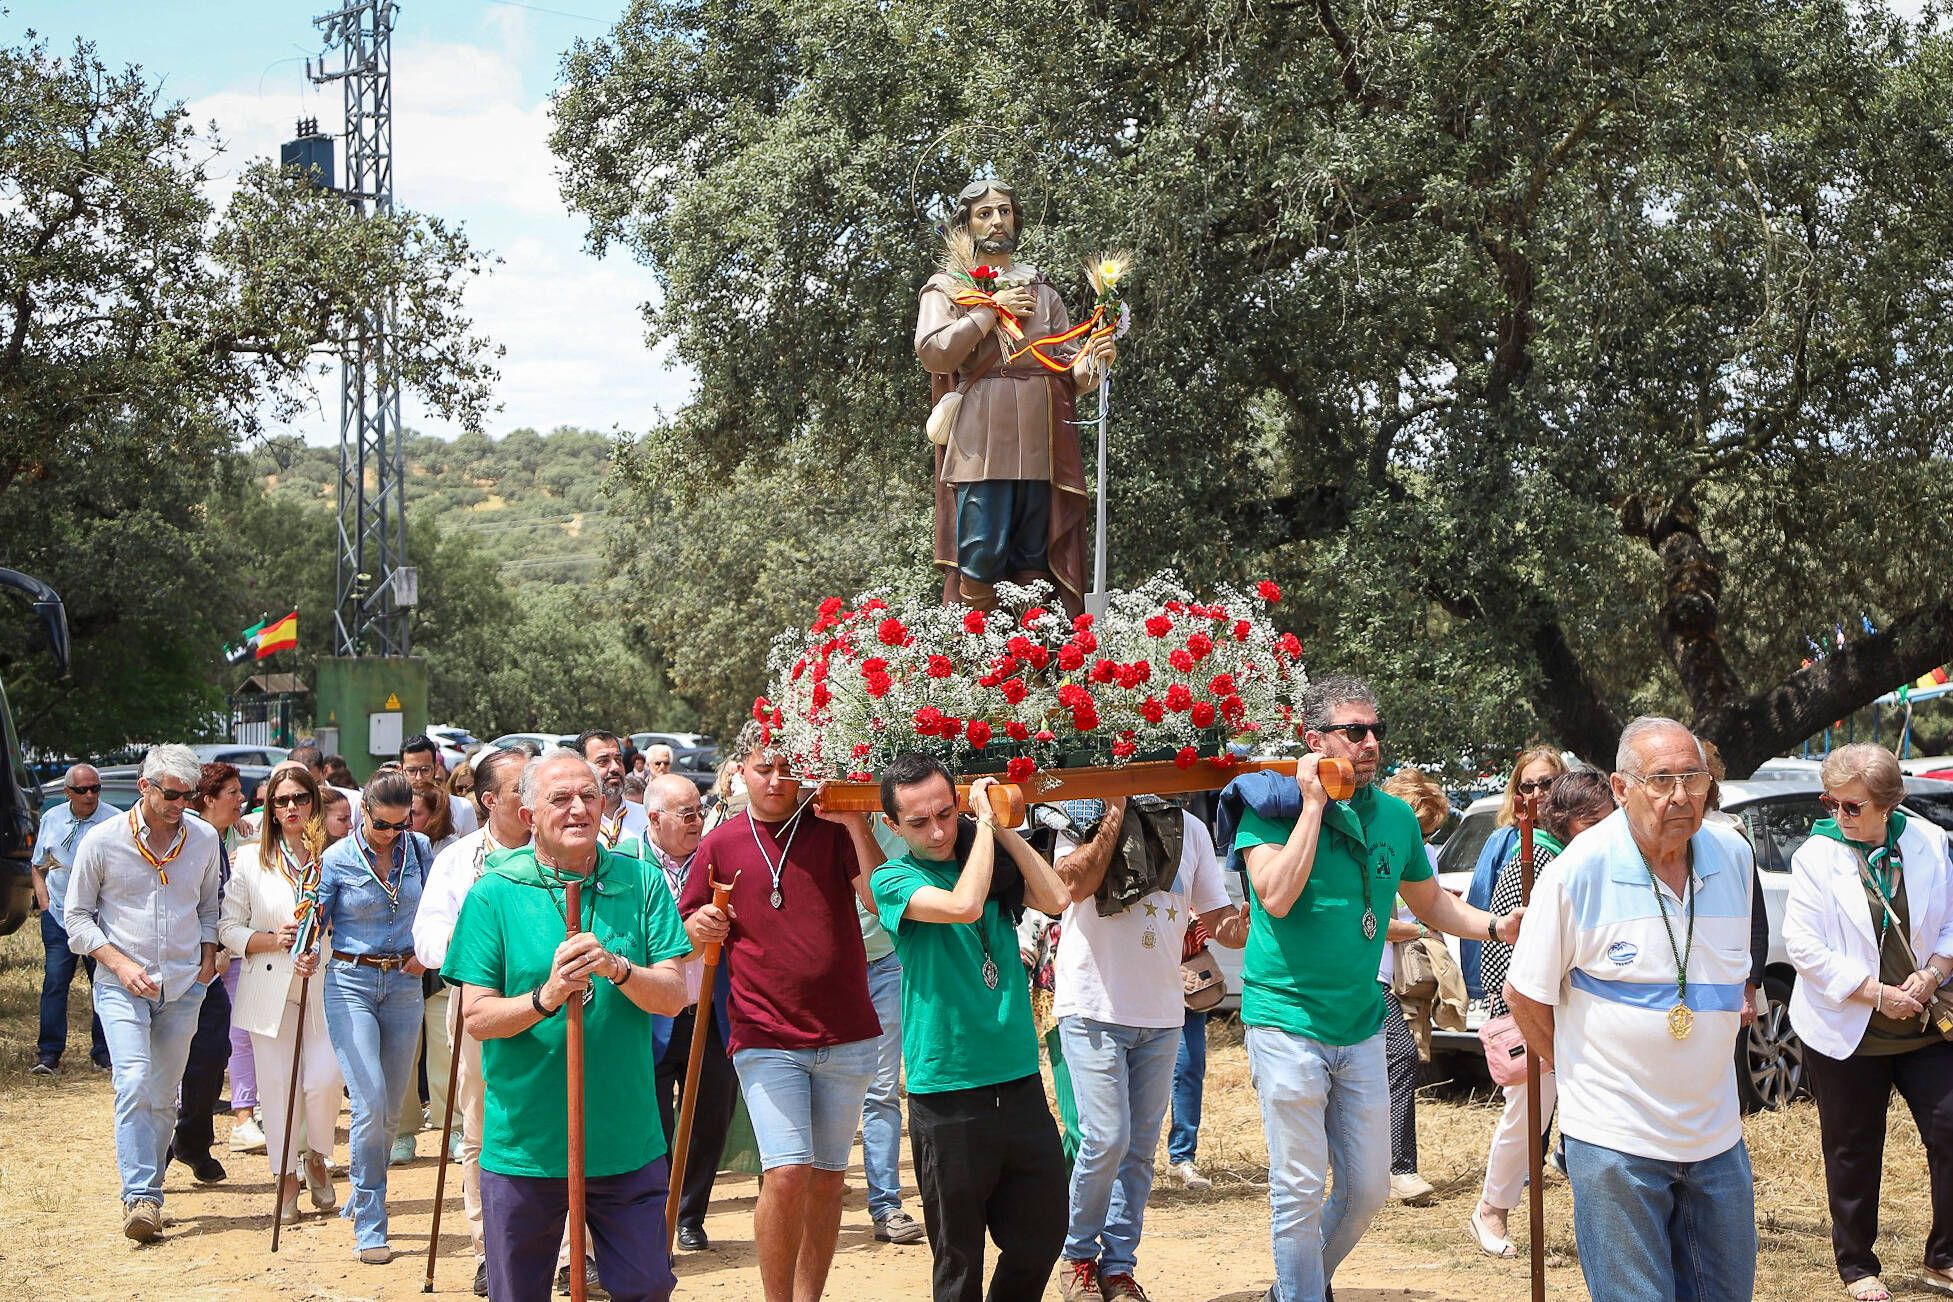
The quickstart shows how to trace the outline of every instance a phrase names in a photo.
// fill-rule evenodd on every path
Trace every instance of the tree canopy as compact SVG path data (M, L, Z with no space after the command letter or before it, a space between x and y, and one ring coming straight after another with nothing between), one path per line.
M1026 253L1083 303L1079 263L1102 247L1135 250L1134 326L1122 349L1110 465L1115 583L1171 566L1199 582L1269 575L1294 594L1312 665L1369 672L1403 715L1404 752L1444 760L1542 733L1604 761L1629 713L1675 709L1720 744L1737 773L1953 655L1953 605L1938 578L1953 531L1945 376L1953 359L1952 46L1940 32L1846 0L1356 4L1035 0L987 8L925 0L864 7L844 0L635 0L609 34L571 49L553 110L565 199L587 219L593 248L624 248L655 270L664 293L647 326L699 375L697 398L639 449L640 501L693 522L746 516L756 484L773 484L773 537L787 550L853 537L856 574L901 561L897 533L927 513L926 383L909 347L917 292L936 250L915 210L985 171L1014 181L1033 225ZM738 550L702 558L699 580L641 589L648 624L723 628L714 650L755 664L786 594L742 581ZM829 507L866 496L886 512L836 533ZM809 570L792 595L811 605L836 579Z

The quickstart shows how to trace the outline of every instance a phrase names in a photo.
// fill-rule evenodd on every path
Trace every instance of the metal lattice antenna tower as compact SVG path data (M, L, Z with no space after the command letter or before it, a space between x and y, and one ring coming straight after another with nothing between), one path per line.
M388 367L396 306L390 294L376 297L352 320L340 345L342 368L335 625L335 655L404 656L410 653L411 573L400 575L407 562L399 389ZM345 167L343 193L361 215L388 214L393 208L391 37L397 6L390 0L353 0L337 11L314 19L328 51L308 74L315 85L337 80L343 84ZM326 66L336 54L338 67Z

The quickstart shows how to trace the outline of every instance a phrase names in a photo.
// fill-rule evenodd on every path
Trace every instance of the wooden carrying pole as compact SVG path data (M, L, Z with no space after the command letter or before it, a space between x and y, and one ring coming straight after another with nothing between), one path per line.
M669 1156L669 1185L666 1210L668 1259L674 1245L689 1144L697 1103L697 1091L705 1048L714 1011L714 996L722 943L712 943L704 946L701 988L696 1007L680 1106L672 1139L672 1151ZM722 913L726 912L733 884L713 881L712 905Z
M1526 1059L1526 1103L1528 1170L1529 1263L1532 1302L1544 1302L1545 1294L1543 1227L1543 1136L1541 1124L1541 1060L1528 1044ZM1535 798L1531 793L1520 792L1514 809L1518 825L1522 906L1529 905L1534 881L1533 857Z
M568 1275L572 1302L587 1302L585 1239L586 1235L584 1051L583 1000L580 993L570 994L567 1011L568 1217L569 1258ZM581 880L572 877L566 884L565 899L566 939L573 939L581 929Z
M288 1084L283 1137L280 1150L279 1176L274 1181L274 1210L271 1252L275 1254L279 1251L282 1222L284 1178L290 1164L292 1135L309 991L309 977L301 977L301 988L290 1079Z
M992 790L992 803L1000 824L1007 828L1021 825L1028 792L1034 791L1037 802L1083 799L1109 799L1142 794L1173 794L1220 789L1245 772L1268 771L1293 775L1298 763L1293 759L1246 761L1224 767L1209 758L1184 768L1170 761L1136 762L1119 767L1042 770L1022 783L999 782ZM821 783L819 798L823 809L836 812L879 812L881 808L878 784L832 781ZM1346 800L1354 793L1354 773L1347 760L1324 758L1318 773L1331 799ZM959 806L968 810L970 784L957 786Z
M453 1009L447 1090L425 1276L422 1287L422 1293L432 1293L445 1187L445 1178L448 1167L458 1079L458 1068L463 1051L462 1035L462 989L454 986L449 994Z

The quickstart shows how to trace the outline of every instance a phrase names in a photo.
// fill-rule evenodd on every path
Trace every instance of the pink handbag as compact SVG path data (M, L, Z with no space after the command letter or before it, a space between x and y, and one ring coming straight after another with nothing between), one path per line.
M1488 1071L1494 1083L1503 1086L1523 1085L1527 1078L1527 1047L1522 1033L1512 1015L1508 1013L1483 1023L1478 1032L1485 1054Z

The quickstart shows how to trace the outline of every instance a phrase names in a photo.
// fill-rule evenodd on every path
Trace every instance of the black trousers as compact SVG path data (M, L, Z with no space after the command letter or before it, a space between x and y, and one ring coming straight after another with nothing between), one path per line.
M1415 1174L1419 1167L1417 1143L1415 1101L1421 1063L1416 1044L1397 997L1385 986L1386 1011L1384 1021L1386 1062L1391 1114L1391 1175Z
M177 1158L186 1162L209 1155L214 1141L213 1117L223 1091L224 1080L230 1054L230 999L219 975L212 981L204 997L182 1080L173 1149Z
M925 1227L933 1256L933 1296L936 1302L1035 1302L1042 1297L1063 1246L1068 1222L1068 1173L1057 1130L1045 1101L1041 1079L1035 1073L1014 1082L971 1089L908 1095L910 1139ZM998 1245L997 1263L987 1291L983 1274L985 1232Z
M738 1080L715 1017L708 1019L708 1038L701 1062L697 1104L688 1146L679 1207L680 1225L701 1226L709 1204L711 1192L722 1159L737 1098ZM695 1010L687 1010L674 1019L669 1044L655 1072L657 1103L669 1151L674 1141L677 1108L695 1029Z
M1844 1283L1882 1273L1875 1250L1888 1102L1894 1087L1904 1098L1919 1129L1926 1155L1933 1221L1924 1248L1924 1264L1939 1270L1953 1270L1953 1042L1940 1041L1898 1056L1856 1056L1840 1061L1812 1051L1805 1058L1818 1109L1835 1258Z

